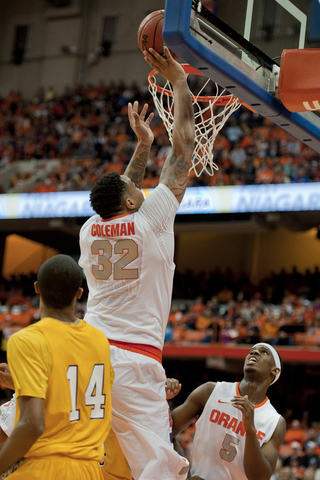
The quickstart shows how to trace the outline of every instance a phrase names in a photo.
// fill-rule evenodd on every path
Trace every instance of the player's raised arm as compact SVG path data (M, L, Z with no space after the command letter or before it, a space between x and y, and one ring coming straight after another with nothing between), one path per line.
M215 387L215 383L209 382L197 388L191 393L183 404L175 409L171 413L173 422L172 433L173 438L185 428L193 421L195 417L201 414L207 401Z
M164 51L165 57L163 57L154 50L144 51L145 58L151 67L155 69L167 80L172 84L174 99L174 118L172 138L172 152L166 160L160 178L160 182L166 185L174 194L179 202L181 202L187 186L188 177L194 146L195 133L194 116L190 92L185 73L180 64L173 59L168 48L164 46Z
M146 166L149 156L152 143L153 143L154 137L153 133L150 127L150 122L154 116L153 112L146 118L148 108L148 104L144 105L139 116L138 109L139 105L137 101L133 105L129 102L128 106L128 116L130 124L138 139L138 142L134 153L124 173L125 175L129 177L136 186L136 187L141 188Z

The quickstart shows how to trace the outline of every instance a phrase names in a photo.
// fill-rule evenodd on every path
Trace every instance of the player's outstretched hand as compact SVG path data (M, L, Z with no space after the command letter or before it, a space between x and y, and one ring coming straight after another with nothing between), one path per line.
M9 367L7 363L0 363L0 383L1 383L8 388L13 390L15 389L14 386L13 381Z
M181 65L177 61L173 59L169 49L165 45L163 48L165 57L161 55L151 48L148 51L144 50L143 52L145 59L152 68L157 70L161 75L173 85L178 81L182 81L186 82L186 76L184 71Z
M133 105L130 102L128 105L128 116L131 127L138 138L138 140L143 143L152 145L154 139L154 135L150 127L150 124L154 116L153 112L145 119L148 108L148 104L145 104L142 109L140 115L138 114L139 104L136 100Z
M177 379L170 379L169 377L166 381L165 390L166 388L166 399L169 400L175 397L180 391L182 387L182 386Z

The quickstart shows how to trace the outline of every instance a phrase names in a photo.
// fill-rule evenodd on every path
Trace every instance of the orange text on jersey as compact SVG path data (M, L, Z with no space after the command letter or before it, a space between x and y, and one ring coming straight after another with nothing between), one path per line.
M91 228L91 235L95 237L95 236L104 237L115 237L122 236L135 235L135 229L134 222L129 222L127 223L105 224L93 224Z
M231 429L234 433L239 434L244 437L245 434L245 430L243 426L242 421L240 421L235 417L231 417L227 414L218 410L214 409L211 413L210 418L210 422L218 424L227 429ZM265 433L256 430L257 434L258 440L262 440L265 436Z

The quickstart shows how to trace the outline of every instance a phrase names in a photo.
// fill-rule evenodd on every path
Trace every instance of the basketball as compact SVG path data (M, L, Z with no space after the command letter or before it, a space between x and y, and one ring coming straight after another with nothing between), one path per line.
M163 25L164 15L164 10L159 10L152 12L144 18L139 27L138 32L138 43L140 48L142 52L151 48L155 49L159 54L163 55L163 48L164 44L162 36ZM172 56L176 59L179 57L170 50Z

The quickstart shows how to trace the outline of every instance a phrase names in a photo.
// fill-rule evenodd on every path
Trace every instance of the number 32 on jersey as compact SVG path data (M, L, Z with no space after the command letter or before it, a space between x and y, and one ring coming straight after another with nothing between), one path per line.
M101 280L108 280L112 273L114 280L130 280L139 278L138 269L136 268L128 268L129 264L138 257L138 246L134 240L130 239L120 239L113 244L108 240L95 240L91 246L91 253L98 256L98 264L92 266L92 272L96 279ZM112 262L110 260L113 254L119 254L123 256Z

